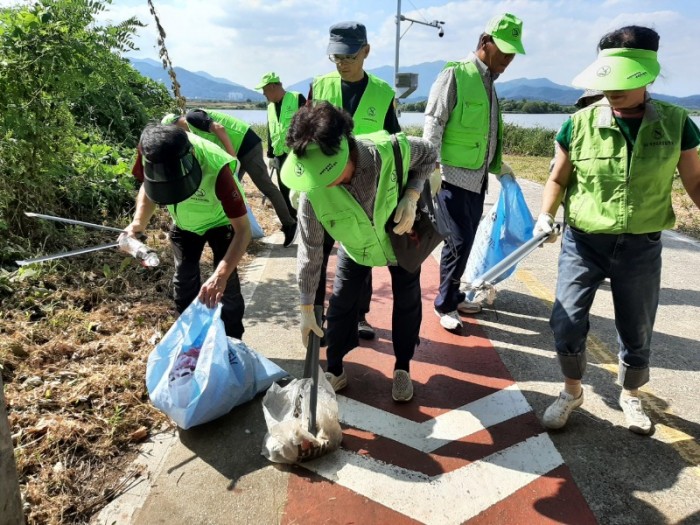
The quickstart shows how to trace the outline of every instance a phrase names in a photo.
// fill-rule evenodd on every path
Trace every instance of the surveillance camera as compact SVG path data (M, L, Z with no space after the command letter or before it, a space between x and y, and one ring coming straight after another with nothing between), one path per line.
M438 35L441 39L444 35L444 31L441 27L438 32Z

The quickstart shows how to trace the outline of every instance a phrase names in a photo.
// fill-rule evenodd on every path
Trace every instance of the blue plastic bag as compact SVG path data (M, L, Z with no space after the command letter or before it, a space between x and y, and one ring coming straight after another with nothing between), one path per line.
M251 228L252 236L253 239L258 239L264 237L264 232L255 217L250 206L246 204L247 211L250 224Z
M479 225L465 271L463 279L468 283L474 282L477 278L533 237L534 221L518 183L511 175L504 175L500 178L501 190L498 200L482 220ZM515 265L490 282L494 284L508 278L515 269ZM466 300L474 300L475 290L468 290Z
M212 310L196 299L181 315L151 353L147 361L146 382L151 402L184 429L210 421L227 413L234 407L251 399L258 393L268 388L272 383L288 374L276 365L248 348L242 341L226 337L224 325L221 319L221 304Z

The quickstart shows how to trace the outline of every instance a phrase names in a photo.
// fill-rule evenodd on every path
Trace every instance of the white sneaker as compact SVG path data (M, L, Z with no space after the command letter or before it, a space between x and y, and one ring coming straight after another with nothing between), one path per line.
M580 396L576 398L564 391L561 391L559 396L545 411L542 422L545 428L550 429L559 429L565 426L572 411L582 405L584 397L582 389Z
M340 376L336 376L330 372L325 372L325 376L335 392L339 391L346 387L348 383L346 373L344 369Z
M440 318L440 322L441 326L447 330L454 330L462 328L463 324L461 320L457 311L453 311L446 313L439 312L438 310L434 310L436 315Z
M465 314L476 314L482 312L482 307L480 303L474 302L470 302L465 300L459 303L457 307L458 312Z
M650 420L644 411L642 404L641 399L637 397L621 395L619 402L626 419L627 428L631 431L638 434L646 435L650 433L652 428L652 425Z
M413 396L413 387L410 375L407 371L401 370L395 370L393 376L392 397L395 402L407 402L411 400Z

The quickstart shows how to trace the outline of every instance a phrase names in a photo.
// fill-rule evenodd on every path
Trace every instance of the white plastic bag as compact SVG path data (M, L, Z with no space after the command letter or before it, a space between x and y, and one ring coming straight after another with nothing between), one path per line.
M337 402L335 393L322 372L319 370L316 421L318 432L314 435L308 431L309 421L309 402L312 386L312 379L295 379L283 388L274 383L263 397L263 409L268 431L265 436L261 454L273 462L291 464L337 449L342 441L342 431L339 423Z

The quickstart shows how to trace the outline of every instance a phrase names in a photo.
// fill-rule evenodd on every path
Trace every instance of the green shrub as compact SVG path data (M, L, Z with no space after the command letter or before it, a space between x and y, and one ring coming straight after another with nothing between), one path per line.
M511 124L505 124L503 138L503 150L505 154L531 156L551 157L554 153L554 140L557 132L540 127L530 128L526 128Z

